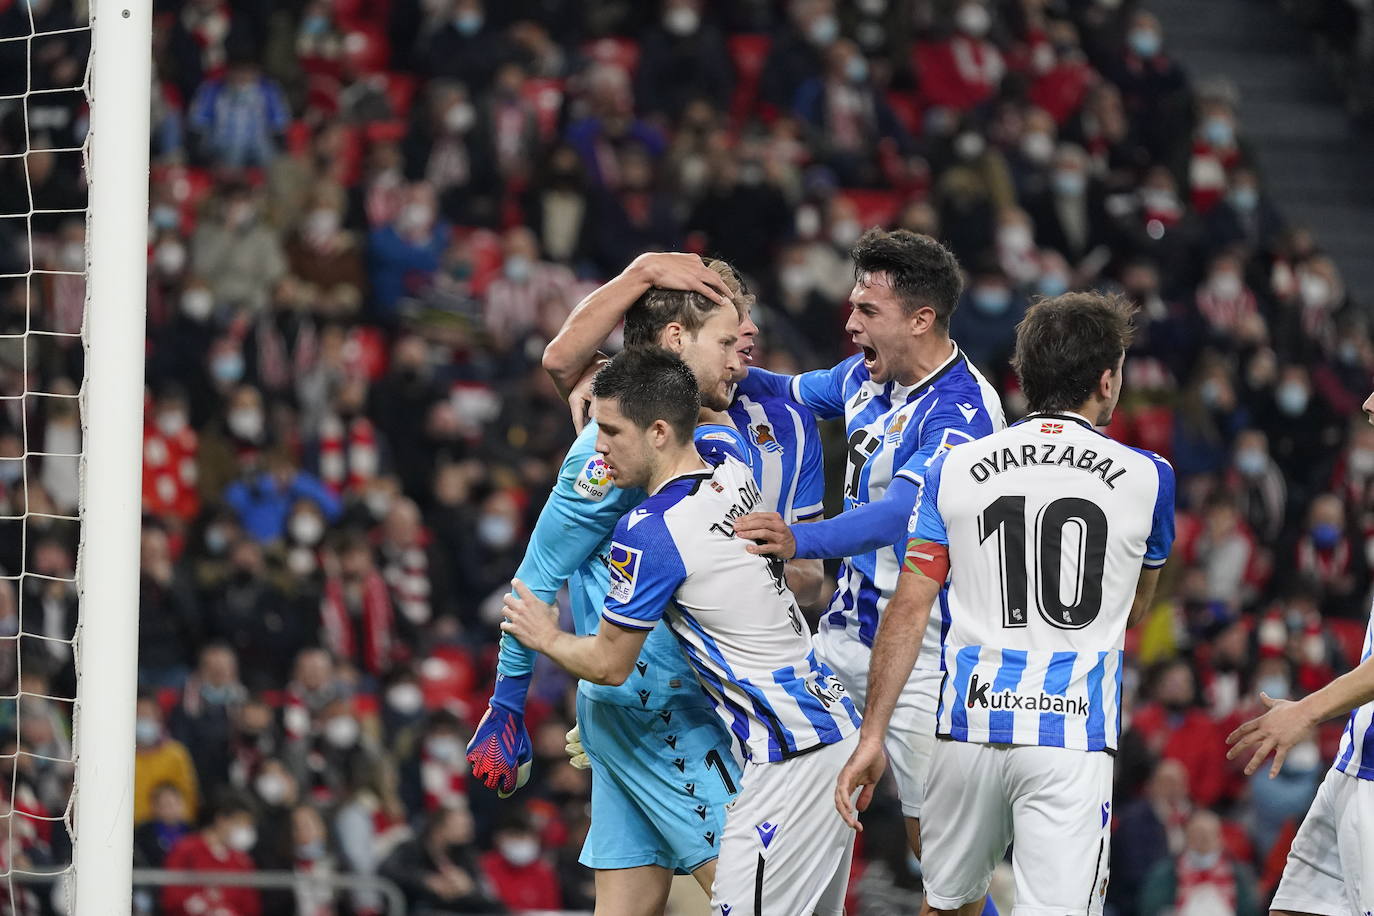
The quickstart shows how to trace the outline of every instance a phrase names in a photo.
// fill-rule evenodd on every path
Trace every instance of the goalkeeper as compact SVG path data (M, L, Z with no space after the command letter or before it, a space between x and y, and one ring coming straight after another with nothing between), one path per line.
M651 632L628 680L618 687L579 684L579 728L587 735L593 773L592 824L580 859L595 871L597 909L617 914L661 914L673 872L691 873L709 893L724 817L724 805L737 791L738 773L727 735L671 633L662 625ZM723 276L692 254L648 254L590 296L583 306L625 312L625 346L660 345L680 355L696 375L704 404L718 412L729 405L732 377L741 372L737 341L743 317ZM569 451L516 574L540 600L551 601L566 580L578 633L595 632L611 579L604 555L616 523L646 497L642 491L615 489L595 448L597 426L588 424ZM522 715L534 654L509 637L502 638L495 694L467 750L476 777L506 796L526 780L531 753ZM732 427L709 425L697 428L698 447L705 454L720 448L745 455L743 439ZM569 735L571 752L581 750L575 732Z

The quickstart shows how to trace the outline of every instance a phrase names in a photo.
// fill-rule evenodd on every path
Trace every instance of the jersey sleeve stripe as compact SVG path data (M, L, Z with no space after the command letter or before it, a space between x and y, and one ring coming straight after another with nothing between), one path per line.
M1168 557L1157 560L1153 560L1146 558L1142 561L1142 567L1148 569L1159 569L1166 565Z
M796 519L800 521L804 521L815 517L823 513L824 509L823 504L817 504L812 506L802 507L795 510Z
M620 614L603 608L602 617L609 622L623 628L639 631L648 631L653 629L655 624Z
M923 476L910 469L904 468L893 474L894 479L899 478L907 479L918 485L922 484Z

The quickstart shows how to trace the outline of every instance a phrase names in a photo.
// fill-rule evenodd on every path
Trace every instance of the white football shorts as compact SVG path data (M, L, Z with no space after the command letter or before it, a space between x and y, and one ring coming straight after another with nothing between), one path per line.
M1348 775L1332 767L1320 786L1315 798L1293 840L1280 883L1271 907L1276 910L1332 916L1367 913L1374 909L1374 782Z
M1016 903L1012 916L1095 916L1102 913L1108 877L1113 758L1105 752L1089 752L1053 747L994 745L938 740L927 779L928 798L921 827L922 859L926 899L931 906L949 910L985 898L994 870L1012 842Z
M921 818L927 772L935 738L938 699L943 675L939 669L915 668L905 685L892 715L884 744L905 817ZM855 637L842 630L824 630L812 637L817 657L833 671L861 713L865 706L871 650Z
M843 821L835 807L834 791L839 773L858 744L856 732L841 741L781 762L747 762L743 769L739 794L726 807L726 818L712 891L712 911L715 916L794 916L814 913L818 916L843 916L855 832Z

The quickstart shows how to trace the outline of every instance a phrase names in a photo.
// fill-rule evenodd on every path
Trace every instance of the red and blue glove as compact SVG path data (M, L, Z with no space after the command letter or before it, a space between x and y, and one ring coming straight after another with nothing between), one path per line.
M504 799L528 782L532 763L532 746L524 721L525 698L530 684L531 677L498 675L495 688L487 709L467 747L466 757L476 778Z

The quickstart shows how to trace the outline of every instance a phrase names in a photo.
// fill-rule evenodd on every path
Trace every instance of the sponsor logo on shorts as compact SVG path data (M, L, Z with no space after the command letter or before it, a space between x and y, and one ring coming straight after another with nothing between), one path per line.
M981 681L975 672L970 680L966 704L968 708L978 707L984 709L998 710L1047 712L1085 717L1089 716L1090 704L1086 698L1074 698L1047 694L1043 692L1022 694L1007 690L991 692L991 682Z
M635 590L636 579L643 551L612 542L607 560L607 564L611 577L611 586L608 593L609 598L623 604L631 600Z
M764 848L767 849L775 837L778 828L777 825L765 821L755 827Z
M608 467L600 455L596 455L589 459L585 466L573 482L573 487L581 496L592 501L601 501L609 492L612 486Z

